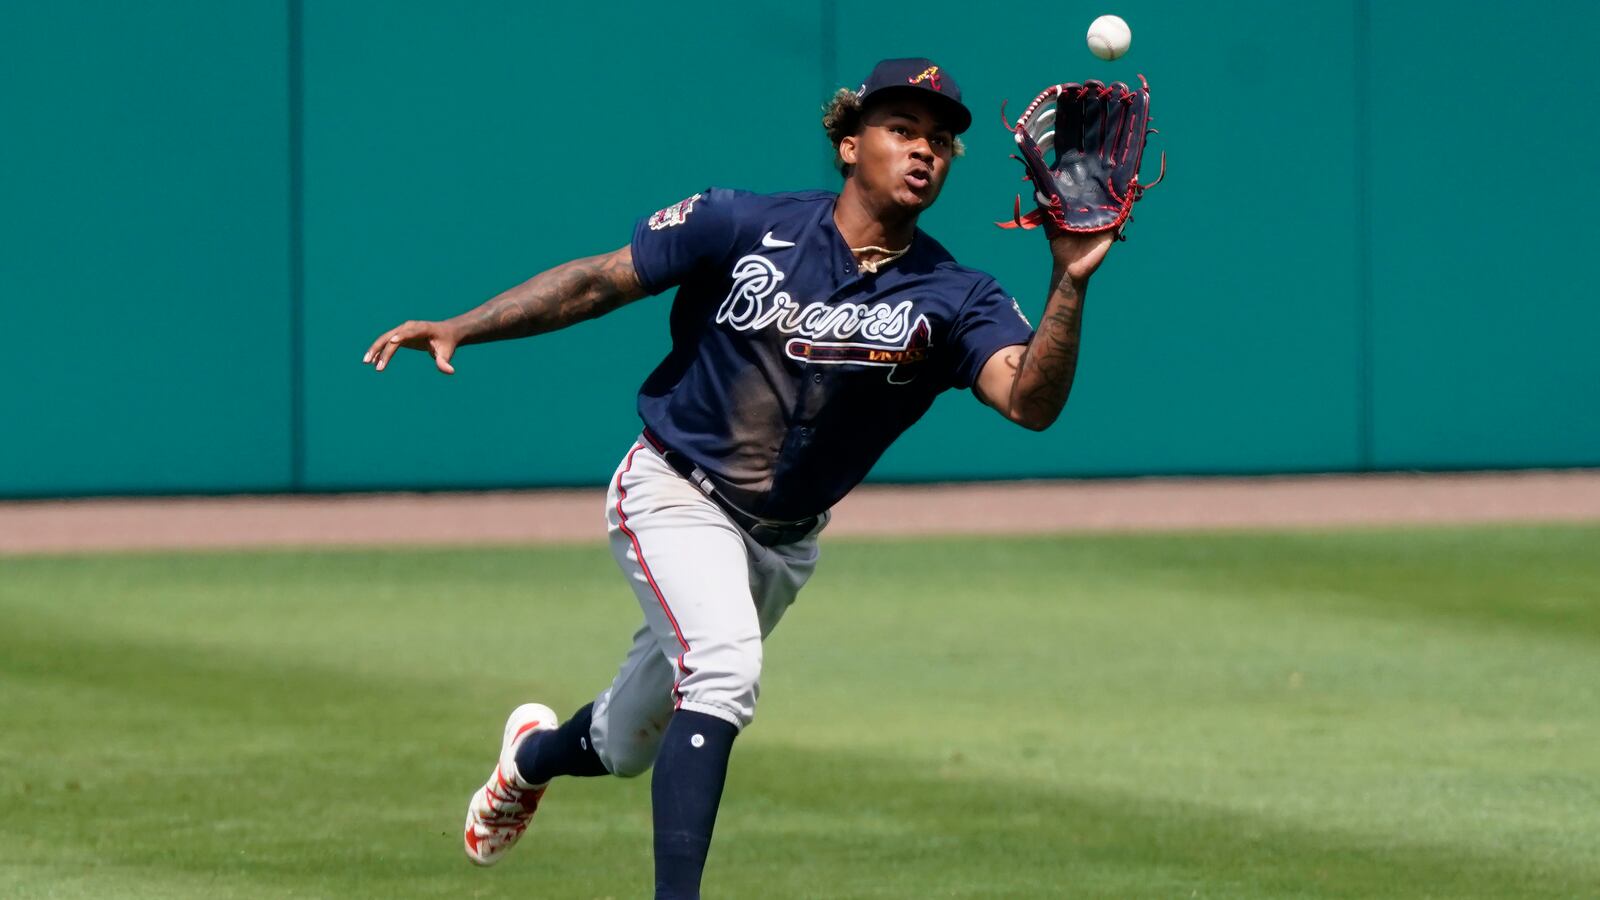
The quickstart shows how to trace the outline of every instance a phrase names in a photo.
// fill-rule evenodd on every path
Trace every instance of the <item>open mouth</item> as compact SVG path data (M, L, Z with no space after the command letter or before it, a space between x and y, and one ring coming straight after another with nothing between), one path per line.
M931 183L932 175L931 171L922 167L917 167L910 170L905 176L906 183L915 190L920 192L928 188Z

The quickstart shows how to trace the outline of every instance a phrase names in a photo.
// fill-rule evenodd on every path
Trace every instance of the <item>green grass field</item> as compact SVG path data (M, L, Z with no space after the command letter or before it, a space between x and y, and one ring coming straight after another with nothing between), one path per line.
M1346 897L1600 897L1600 525L1315 533L825 542L823 567L768 646L761 714L737 747L706 883L711 898ZM601 547L227 553L0 559L0 898L640 898L650 884L648 778L557 783L524 843L498 868L478 871L461 856L458 833L467 798L491 767L505 713L527 698L570 712L610 679L638 613L607 551Z

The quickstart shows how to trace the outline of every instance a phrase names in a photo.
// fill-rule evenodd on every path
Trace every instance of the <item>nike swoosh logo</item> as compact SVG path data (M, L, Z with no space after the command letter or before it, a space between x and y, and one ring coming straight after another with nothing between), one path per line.
M762 246L768 248L786 248L795 246L795 242L784 241L774 238L773 234L770 230L761 239Z

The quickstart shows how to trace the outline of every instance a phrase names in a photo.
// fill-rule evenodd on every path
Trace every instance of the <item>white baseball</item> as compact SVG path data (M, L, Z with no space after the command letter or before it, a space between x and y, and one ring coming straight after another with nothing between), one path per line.
M1113 60L1119 58L1128 51L1131 41L1131 30L1123 19L1115 15L1102 15L1092 22L1087 33L1087 43L1090 50L1096 57L1105 60Z

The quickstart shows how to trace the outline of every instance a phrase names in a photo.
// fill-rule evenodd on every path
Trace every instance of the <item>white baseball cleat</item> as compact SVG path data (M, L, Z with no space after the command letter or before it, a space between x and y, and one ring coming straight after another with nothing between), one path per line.
M516 843L526 829L548 784L522 787L515 763L516 750L530 735L556 729L559 723L554 711L541 704L529 703L517 707L511 714L506 723L499 760L489 780L472 797L465 821L464 844L466 854L473 863L482 866L493 865Z

